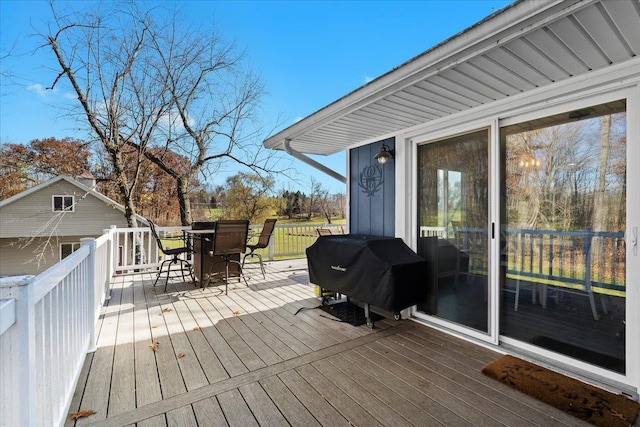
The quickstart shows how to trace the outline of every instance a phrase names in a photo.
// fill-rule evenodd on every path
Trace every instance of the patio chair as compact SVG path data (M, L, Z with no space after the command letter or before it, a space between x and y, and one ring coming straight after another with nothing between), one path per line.
M325 236L332 235L332 231L330 229L326 228L318 228L316 229L319 236Z
M215 232L213 236L213 250L209 251L209 255L214 257L218 256L222 258L225 265L225 275L223 279L225 283L225 296L228 290L229 272L229 265L233 263L237 264L239 269L238 281L242 278L248 287L248 284L242 272L242 265L239 261L239 255L246 252L246 245L248 234L249 220L218 220L215 225ZM211 269L208 277L212 277L213 269ZM238 260L234 259L237 255Z
M166 259L162 262L158 271L156 279L153 286L155 287L163 272L165 265L167 265L166 274L166 280L164 290L166 292L172 265L175 264L180 264L180 270L183 280L185 280L185 271L188 272L192 282L195 283L195 279L193 275L192 264L187 260L180 257L181 255L194 253L189 241L184 235L177 237L164 236L163 239L160 238L155 225L151 220L147 220L149 224L153 238L156 240L158 248L162 253L170 257ZM163 241L167 243L174 241L180 241L180 246L173 248L167 248L163 242Z
M254 244L247 244L247 249L250 251L246 253L243 258L242 265L244 268L244 264L247 257L258 257L262 274L263 274L263 279L266 279L265 271L261 254L254 251L259 249L263 249L268 247L271 237L273 234L275 226L277 219L266 219L260 234L259 234L257 242Z

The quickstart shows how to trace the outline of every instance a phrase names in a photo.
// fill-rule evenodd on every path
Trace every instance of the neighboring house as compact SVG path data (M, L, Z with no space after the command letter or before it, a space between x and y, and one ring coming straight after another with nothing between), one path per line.
M120 227L127 227L124 210L120 204L93 190L95 185L91 177L83 177L79 180L64 176L59 176L0 202L0 276L27 274L39 274L76 250L80 245L80 239L87 237L97 238L113 225ZM143 217L137 217L141 226L149 225Z
M410 309L412 319L503 351L514 352L637 397L640 386L640 151L640 2L636 0L520 0L263 141L266 148L282 150L345 181L349 200L348 225L350 233L399 237L434 266L435 276L426 280L425 302ZM305 154L327 155L347 151L347 178L327 170ZM402 31L402 22L390 23L388 31ZM387 162L382 164L373 158L386 150Z

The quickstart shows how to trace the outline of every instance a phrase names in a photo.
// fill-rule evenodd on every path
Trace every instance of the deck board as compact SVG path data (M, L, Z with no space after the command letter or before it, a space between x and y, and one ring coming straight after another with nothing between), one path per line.
M444 405L435 400L421 390L410 385L401 378L386 370L354 351L349 351L340 355L344 360L340 366L344 366L343 372L348 373L358 380L377 390L384 390L379 394L389 400L398 408L403 408L406 415L410 421L421 425L440 424L448 426L458 426L463 427L472 425Z
M424 359L405 346L399 345L397 341L387 341L376 343L376 345L384 345L388 355L392 351L396 352L394 358L403 357L411 361L412 371L420 373L421 377L427 379L432 383L453 394L467 405L473 407L476 412L482 412L496 421L505 425L538 425L535 418L513 412L514 405L517 409L518 401L511 399L506 405L492 394L490 399L484 396L490 391L483 388L472 378L441 362L434 358ZM478 377L482 376L478 372Z
M260 384L265 392L273 402L286 420L290 420L292 426L308 427L321 426L311 413L302 403L298 394L294 394L291 389L286 386L278 376L271 376L260 381Z
M185 406L180 408L167 412L166 417L168 427L199 427L192 409L190 406Z
M119 373L112 376L109 401L108 414L115 414L135 408L135 370L134 366L131 362L134 358L134 341L127 337L133 336L134 326L133 310L125 311L119 313L116 341L116 345L114 350L113 371ZM133 287L127 283L123 283L120 295L121 299L119 304L133 304Z
M237 388L220 394L218 400L225 415L226 419L230 427L245 427L260 426Z
M342 371L331 362L337 363L335 356L328 359L324 359L313 363L312 366L318 370L331 384L341 390L355 402L361 408L377 420L382 425L402 427L409 427L413 425L395 410L393 406L388 405L379 397L381 390L360 383L351 377L352 373Z
M151 322L148 309L134 309L140 305L145 307L147 301L146 299L145 290L141 285L133 288L134 306L133 310L134 316L134 365L136 384L136 406L142 406L162 400L162 393L159 380L155 355L150 349L149 345L152 341Z
M264 304L248 293L246 293L240 297L249 304L251 304L257 311L251 315L254 320L261 325L271 335L294 352L296 356L290 355L287 358L298 356L311 352L313 348L306 344L295 335L294 331L298 329L290 326L285 322L279 322L278 316L267 316L264 312L269 311L270 307Z
M87 376L82 398L80 405L74 412L81 410L91 410L96 412L94 418L105 418L107 415L109 399L108 398L111 382L116 339L118 313L108 312L100 323L100 330L97 341L97 345L100 351L96 351L91 360L91 366ZM111 296L114 303L120 303L121 289L117 287L113 289ZM89 419L78 419L77 425L81 426L89 422Z
M98 350L87 357L69 412L91 409L98 413L65 425L134 426L328 426L535 426L552 425L585 426L583 422L483 376L479 369L500 354L492 350L438 331L411 320L380 319L373 330L364 325L357 327L335 321L326 312L314 309L320 304L308 279L305 260L266 262L267 274L264 280L256 265L250 265L249 286L232 282L227 295L218 287L198 288L193 284L172 280L165 293L164 282L153 288L154 273L143 273L113 278L111 298L105 305L99 324ZM150 346L154 341L160 343L155 353Z
M366 348L360 348L353 350L359 355L371 361L381 369L387 370L409 386L428 396L436 402L458 415L471 425L480 426L486 426L499 425L496 421L482 412L467 404L457 389L457 384L451 383L442 386L430 380L429 376L425 377L409 359L395 356L387 347L374 343Z
M228 426L226 419L217 399L214 397L194 402L192 406L197 420L201 426L211 425L212 426Z
M325 399L323 395L313 388L299 373L294 370L289 370L278 375L278 378L305 408L305 416L307 411L311 414L320 425L327 426L348 426L350 425L343 415Z
M454 358L443 355L436 357L423 358L412 348L411 343L405 340L396 340L392 338L375 344L384 345L388 355L392 349L397 353L393 357L407 357L414 365L413 371L421 372L423 378L428 378L431 383L440 387L450 393L455 393L456 397L464 401L467 405L471 405L478 411L482 411L496 420L506 425L540 425L533 421L543 415L538 413L532 414L525 411L528 407L521 405L512 399L506 401L496 398L497 395L492 395L490 400L483 396L490 394L490 388L483 389L481 380L483 376L478 372L481 367L473 370L472 375L466 375L469 371L465 365L456 362Z
M347 419L352 426L370 427L383 426L374 417L352 399L349 395L339 388L335 387L319 370L310 365L305 365L295 369L322 397Z
M262 387L259 382L256 382L240 387L239 390L246 403L251 410L258 424L262 426L280 426L288 424L284 416Z

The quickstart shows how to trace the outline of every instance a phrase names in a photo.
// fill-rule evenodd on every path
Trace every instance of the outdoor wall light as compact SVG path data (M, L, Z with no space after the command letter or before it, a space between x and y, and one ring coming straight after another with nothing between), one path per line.
M374 159L376 159L377 160L379 164L384 165L389 159L393 158L393 154L390 151L389 147L385 144L384 143L381 147L379 152L374 155Z

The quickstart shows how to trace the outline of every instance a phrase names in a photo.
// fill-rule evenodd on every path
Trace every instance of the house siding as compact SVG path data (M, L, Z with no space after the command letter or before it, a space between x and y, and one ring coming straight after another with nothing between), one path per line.
M350 196L350 219L349 229L352 234L395 237L395 159L391 159L383 165L379 165L373 156L379 151L383 144L387 145L393 153L395 149L395 138L385 140L350 150L350 176L349 180L351 189Z
M105 230L113 226L124 228L128 226L125 219L122 206L98 193L91 191L85 186L69 177L60 176L0 202L0 276L26 274L40 274L60 260L60 244L65 243L79 243L82 238L96 238L104 234ZM56 212L52 210L52 196L67 196L74 195L74 211ZM145 222L144 218L138 216L138 221Z
M10 238L0 239L0 277L4 276L25 275L36 275L51 267L60 260L60 245L63 243L79 243L81 237L74 236L66 237L58 237L54 236L50 238L38 238L31 240L27 238ZM97 235L93 236L81 236L84 237L100 237Z
M114 206L111 206L90 193L86 194L82 189L64 180L60 180L1 208L0 213L0 238L18 238L28 236L98 236L103 234L103 230L109 228L112 224L123 228L127 226L123 213ZM74 212L52 212L52 199L53 195L74 195L76 204Z

